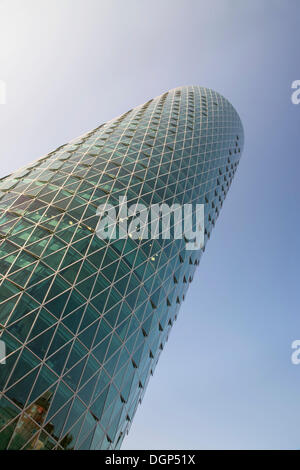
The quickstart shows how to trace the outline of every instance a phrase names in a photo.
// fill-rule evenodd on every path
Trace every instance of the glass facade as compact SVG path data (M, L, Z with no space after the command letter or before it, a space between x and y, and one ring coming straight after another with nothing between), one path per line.
M243 130L238 114L227 100L212 90L195 86L188 86L174 89L134 109L86 134L0 181L0 339L6 346L6 364L0 364L0 449L116 449L120 447L173 325L205 246L200 251L185 250L186 240L132 239L101 240L96 233L98 221L97 207L107 201L118 206L119 196L126 196L129 204L141 202L147 206L156 203L205 203L205 243L210 236L240 159L243 143Z

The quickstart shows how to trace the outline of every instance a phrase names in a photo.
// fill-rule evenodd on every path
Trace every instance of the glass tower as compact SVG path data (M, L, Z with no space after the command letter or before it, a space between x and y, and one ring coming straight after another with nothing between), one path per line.
M174 89L102 125L0 181L0 341L7 354L0 364L0 449L116 449L120 447L161 353L216 220L240 159L243 143L243 129L238 114L227 100L212 90L196 86L187 86ZM205 243L200 250L186 250L186 239L134 239L129 236L123 239L100 240L96 232L98 222L97 207L107 201L118 206L119 196L126 196L129 204L174 204L197 203L205 205Z

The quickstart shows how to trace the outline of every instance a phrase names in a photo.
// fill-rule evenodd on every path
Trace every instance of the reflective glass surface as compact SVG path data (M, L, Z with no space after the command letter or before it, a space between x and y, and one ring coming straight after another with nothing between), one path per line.
M128 205L135 203L152 204L205 203L205 245L209 238L239 162L243 145L243 130L238 114L227 100L212 90L195 86L174 89L134 109L86 134L0 181L0 339L5 342L7 354L6 364L0 365L0 449L116 449L120 447L165 344L205 247L197 251L186 251L184 239L130 239L100 240L96 233L98 221L97 207L107 201L117 206L120 196L127 196Z

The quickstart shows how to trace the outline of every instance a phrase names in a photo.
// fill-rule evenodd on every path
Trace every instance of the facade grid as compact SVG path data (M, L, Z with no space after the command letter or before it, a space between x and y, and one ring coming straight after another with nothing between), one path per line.
M6 364L0 364L0 449L119 449L169 335L221 208L237 168L243 147L243 129L239 116L229 102L213 90L196 86L187 86L174 89L102 125L0 181L0 339L6 346ZM98 222L97 207L108 201L118 207L119 196L126 196L129 204L205 204L205 244L201 250L187 251L185 239L123 239L101 240L96 232Z

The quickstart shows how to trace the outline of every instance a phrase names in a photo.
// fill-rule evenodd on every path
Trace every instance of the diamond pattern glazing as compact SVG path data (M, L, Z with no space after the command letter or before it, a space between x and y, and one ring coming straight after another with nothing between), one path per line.
M0 338L6 345L7 353L6 364L0 365L0 449L116 449L120 447L173 325L205 246L200 251L186 251L185 240L136 240L132 239L100 240L95 233L98 221L96 211L98 206L108 200L117 205L120 196L126 195L129 204L140 202L146 205L157 203L205 203L205 242L209 238L239 162L243 145L243 130L238 114L227 100L212 90L195 86L174 89L134 109L86 134L0 181Z

